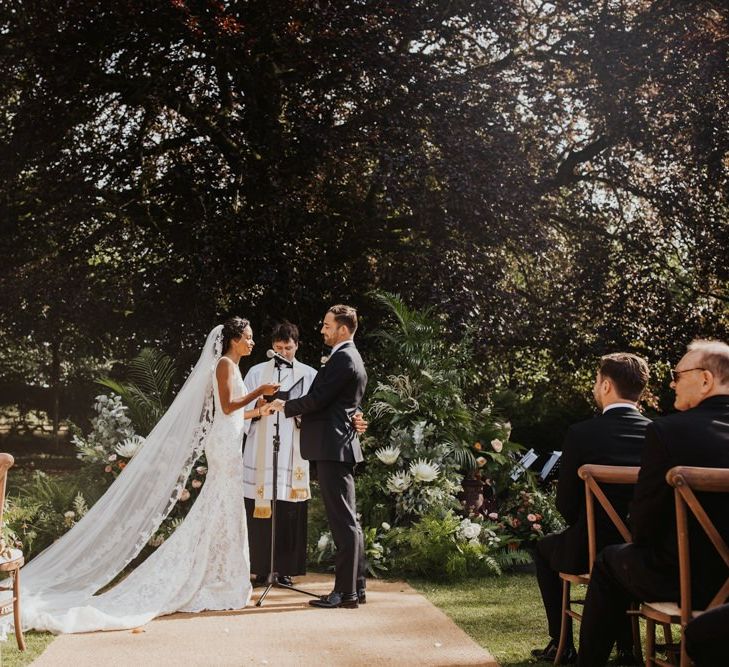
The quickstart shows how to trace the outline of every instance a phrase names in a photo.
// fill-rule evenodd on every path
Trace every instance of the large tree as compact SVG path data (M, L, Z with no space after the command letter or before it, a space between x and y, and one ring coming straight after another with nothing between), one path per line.
M518 385L537 357L568 374L610 346L630 347L666 359L696 333L727 336L727 262L727 57L729 22L723 4L682 0L577 2L432 0L289 1L135 0L114 3L7 0L0 9L0 154L3 273L0 279L0 328L15 344L57 345L68 354L127 354L148 340L177 353L194 348L202 332L226 313L241 312L261 326L283 315L304 325L310 358L314 356L316 324L326 303L352 300L377 317L363 295L375 285L400 293L416 304L432 304L449 316L445 331L475 324L490 379Z

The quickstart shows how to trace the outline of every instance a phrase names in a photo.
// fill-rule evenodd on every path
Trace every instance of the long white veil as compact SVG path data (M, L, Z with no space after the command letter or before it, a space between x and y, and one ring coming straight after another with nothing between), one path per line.
M179 498L193 464L202 452L212 424L214 408L212 383L215 365L221 354L222 326L217 326L209 334L199 359L171 406L151 432L141 448L106 492L74 527L25 566L21 572L21 586L23 593L23 626L31 625L36 614L51 612L81 605L101 588L109 583L140 552Z

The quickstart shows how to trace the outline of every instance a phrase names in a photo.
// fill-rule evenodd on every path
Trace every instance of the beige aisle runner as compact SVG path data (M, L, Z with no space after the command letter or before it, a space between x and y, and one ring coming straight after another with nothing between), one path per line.
M380 665L478 665L498 667L495 659L426 599L405 583L369 580L368 603L353 610L342 609L328 610L311 608L308 604L310 597L274 588L260 609L253 606L263 589L255 588L252 605L241 611L176 614L155 620L144 627L144 632L121 631L59 636L33 665L40 667L127 667L198 665L268 665L275 666ZM297 584L316 593L326 594L331 590L332 578L323 574L297 578Z

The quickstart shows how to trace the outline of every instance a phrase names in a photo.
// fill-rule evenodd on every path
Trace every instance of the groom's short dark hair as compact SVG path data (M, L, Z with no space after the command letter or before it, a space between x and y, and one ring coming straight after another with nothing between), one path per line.
M337 324L345 326L349 329L350 333L354 334L358 325L357 312L353 307L342 304L338 304L331 307L328 312L332 313Z
M297 345L299 342L299 330L296 325L287 321L283 321L274 326L271 337L273 343L278 342L286 342L292 339Z
M649 378L649 368L646 360L635 354L620 352L601 356L599 372L602 377L608 378L612 381L619 396L626 399L637 402L645 389Z

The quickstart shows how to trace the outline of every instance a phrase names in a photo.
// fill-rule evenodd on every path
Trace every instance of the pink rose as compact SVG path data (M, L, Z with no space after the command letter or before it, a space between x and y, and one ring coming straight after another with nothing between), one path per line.
M112 467L109 465L107 465L104 469L105 472L108 473L112 472Z
M498 518L498 513L494 512L492 512L488 514L488 518L493 520L497 520Z
M535 516L536 515L531 513L527 515L527 520L532 523L536 522L537 521L537 517Z
M196 479L197 480L193 480L191 484L192 488L198 489L202 486L202 482L201 481Z
M481 456L476 459L476 462L479 467L483 467L486 463L486 458Z
M179 500L184 502L188 500L189 499L191 494L190 493L187 489L183 489L181 493L180 492Z
M497 439L493 439L490 444L495 452L500 453L503 449L503 443L501 440Z
M532 530L537 531L541 531L542 529L541 524L538 523L534 523L532 526Z

